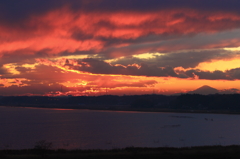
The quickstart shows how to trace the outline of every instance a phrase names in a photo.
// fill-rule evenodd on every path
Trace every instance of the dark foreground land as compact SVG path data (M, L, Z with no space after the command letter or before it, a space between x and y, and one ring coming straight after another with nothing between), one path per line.
M0 106L28 107L46 108L69 109L77 109L100 110L125 111L133 111L156 112L171 112L194 113L209 113L232 114L240 114L240 94L216 94L208 95L190 94L186 94L171 96L159 95L154 94L150 95L141 95L117 96L113 95L93 96L69 96L59 97L37 96L0 96Z
M113 95L93 96L69 96L59 97L37 96L0 96L0 106L11 106L30 107L53 108L83 109L124 109L128 110L135 109L151 109L156 110L160 109L179 110L187 110L185 111L194 110L200 110L209 111L213 110L220 111L235 111L240 112L240 94L217 94L209 95L189 94L185 94L172 96L158 95L153 94L151 95L140 95L118 96Z
M122 149L102 150L37 150L33 149L25 150L0 150L0 159L35 159L39 158L56 159L111 159L194 159L240 159L240 146L201 146L203 147L179 148L134 148L134 147Z

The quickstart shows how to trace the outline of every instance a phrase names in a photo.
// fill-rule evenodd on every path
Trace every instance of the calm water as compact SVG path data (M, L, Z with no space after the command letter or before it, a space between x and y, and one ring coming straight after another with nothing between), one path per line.
M174 147L190 146L211 145L225 145L240 144L240 130L239 126L240 120L240 115L197 114L173 113L154 113L132 112L99 111L77 110L38 109L31 108L0 107L0 149L14 149L33 148L36 142L40 140L45 140L53 143L53 148L76 149L103 149L122 148L131 146L140 147L161 147L165 146Z

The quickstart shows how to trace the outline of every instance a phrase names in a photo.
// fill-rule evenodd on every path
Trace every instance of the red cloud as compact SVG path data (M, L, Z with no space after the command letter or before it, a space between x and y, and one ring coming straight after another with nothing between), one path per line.
M121 48L130 44L139 38L143 38L143 39L152 34L162 36L174 36L203 33L212 33L236 28L240 27L240 15L228 12L204 12L192 9L171 9L148 12L130 11L102 12L72 11L66 7L61 9L57 9L53 11L46 12L45 14L31 17L19 25L25 27L0 26L0 30L3 34L0 35L1 42L0 47L0 53L4 53L19 50L26 49L34 51L47 50L48 53L57 54L65 51L69 52L86 51L91 50L95 52L99 52L103 51L109 47ZM174 45L161 46L154 50L171 50ZM229 42L223 46L234 46L239 44L239 39L236 39L236 43ZM175 48L178 49L185 49L187 44L181 44ZM121 52L117 53L117 52L113 50L114 54L121 57ZM149 48L141 49L147 51L152 50ZM217 47L221 46L218 44L213 44Z

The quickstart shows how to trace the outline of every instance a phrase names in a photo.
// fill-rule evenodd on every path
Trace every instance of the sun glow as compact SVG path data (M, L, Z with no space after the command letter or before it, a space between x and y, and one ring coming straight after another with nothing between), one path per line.
M16 70L17 65L16 67L16 65L18 64L14 63L7 63L9 64L5 64L4 63L3 68L7 69L8 72L12 74L16 75L20 74L20 72Z
M69 81L61 83L60 84L67 87L80 87L89 86L87 81L85 81L78 79L79 80Z
M197 69L205 70L209 71L213 71L217 70L224 71L236 68L239 68L240 66L240 58L236 58L238 59L233 59L219 60L208 62L204 62L199 64L196 68Z
M159 53L144 53L142 54L134 55L132 56L138 58L142 59L146 59L155 58L156 56L160 56L165 54Z
M239 47L235 47L223 48L224 50L231 51L240 51L240 45Z

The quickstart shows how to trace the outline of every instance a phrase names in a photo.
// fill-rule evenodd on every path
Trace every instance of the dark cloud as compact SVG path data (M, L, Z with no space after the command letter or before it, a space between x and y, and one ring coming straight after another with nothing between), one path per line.
M224 71L217 70L213 71L205 71L197 69L193 69L185 71L179 71L178 73L180 78L194 78L196 77L200 79L215 80L239 80L240 78L240 68L234 68L236 69L232 69Z
M173 36L175 35L163 36L155 36L151 35L150 37L146 36L138 39L132 40L127 42L123 40L119 40L113 39L113 41L109 40L109 43L105 38L105 43L110 45L100 52L108 58L114 58L120 56L130 56L135 54L139 54L148 52L152 53L157 52L164 53L173 52L177 52L180 50L184 50L181 52L189 52L189 57L194 57L194 52L197 53L202 48L201 54L206 54L203 52L207 52L211 55L215 53L221 56L220 54L227 54L228 52L223 50L219 50L207 51L203 49L208 49L228 47L238 47L240 43L238 39L240 35L238 30L231 31L221 32L217 34L209 34L189 35L185 35L181 36L179 35ZM120 47L116 45L115 47L113 44L121 43L121 42L130 44L125 46ZM202 56L200 54L196 54Z
M0 95L8 96L9 95L13 96L14 95L67 95L69 94L86 95L84 92L90 90L101 90L102 87L104 90L103 92L105 92L105 88L109 88L128 87L146 87L155 85L158 81L150 80L140 80L135 82L129 83L118 81L114 81L114 80L109 81L109 78L107 79L101 79L105 82L100 85L97 84L100 84L99 83L95 81L89 82L90 86L86 86L82 87L81 86L77 87L67 87L57 83L53 83L50 85L47 83L32 83L26 86L17 85L13 85L8 87L2 87L5 85L1 84L0 85ZM91 86L93 85L97 85L99 86L95 87ZM108 81L110 82L106 82L106 81Z
M220 71L217 70L212 72L208 71L196 70L189 70L185 72L185 76L186 74L189 78L190 77L194 78L195 75L197 75L199 79L206 79L215 80L222 79L227 80L225 79L231 80L231 78L227 76L228 75L224 72Z
M118 75L146 76L153 77L170 77L199 79L218 80L231 80L240 79L240 68L237 68L224 71L217 70L213 71L208 71L197 69L186 69L188 70L180 69L176 69L176 71L174 67L164 66L166 67L159 67L153 64L146 64L146 63L127 65L121 65L117 64L113 65L103 61L90 58L79 60L78 61L74 60L74 65L72 60L67 60L58 64L54 64L48 61L44 64L36 65L35 68L28 68L21 66L16 65L16 69L20 74L16 74L2 73L2 78L22 78L29 79L29 81L25 81L22 83L29 84L36 84L43 81L47 83L60 83L65 82L69 80L78 79L89 81L95 81L98 75L106 74L106 80L103 76L100 80L102 81L103 77L105 81L111 80L111 76L107 76L108 74L111 75L113 74ZM94 74L88 76L71 72L71 70L75 70ZM64 67L61 69L56 66ZM64 71L65 69L70 71ZM76 80L75 82L80 82Z
M125 65L112 65L106 62L95 59L87 58L89 59L83 59L78 61L78 65L73 66L67 59L66 62L65 66L69 68L70 69L82 71L97 74L115 74L139 76L149 76L168 77L189 78L205 79L212 80L231 80L240 79L240 68L237 68L224 71L217 70L213 71L206 71L198 69L182 70L177 70L175 71L173 67L158 67L155 65L150 65L143 63L142 62L139 66L138 64L129 65L123 66Z
M32 69L23 67L16 67L15 69L20 72L22 73L20 74L24 74L32 71Z
M38 15L43 14L51 10L61 7L65 4L67 3L67 1L55 0L43 0L39 1L25 0L18 1L12 0L7 1L3 0L0 0L0 13L1 11L0 18L3 22L4 21L12 23L18 23L25 20L34 15Z
M202 51L196 50L188 51L184 52L174 53L167 53L159 55L155 54L152 58L148 58L144 59L135 57L128 57L122 58L111 63L114 64L122 64L122 65L145 63L149 65L155 65L158 67L163 67L170 66L174 68L176 67L191 68L197 67L199 63L206 62L210 62L214 60L220 60L233 58L237 56L238 56L238 52L232 52L220 49L215 49L217 50L200 50Z
M227 75L233 79L240 79L240 68L234 68L236 69L227 70L226 73L229 74Z
M84 0L44 0L38 1L26 0L16 1L12 0L4 1L6 0L1 0L0 3L1 8L1 12L4 13L3 16L8 16L12 18L12 20L20 19L26 17L27 17L31 14L39 14L61 7L65 5L69 5L73 10L90 10L109 11L124 10L147 11L157 10L161 9L178 8L192 8L204 10L204 11L209 10L217 10L232 11L239 12L239 8L240 2L237 0L220 0L216 1L202 0L171 0L165 1L167 0L123 0L119 1L105 0L96 0L92 1Z
M1 76L5 75L9 73L7 69L1 66L0 67L0 79L1 77Z
M73 69L87 72L99 74L115 74L130 75L134 75L153 76L168 76L177 77L177 75L174 71L172 67L168 67L160 68L154 65L150 65L152 66L143 63L139 65L130 65L126 66L120 65L112 65L103 61L100 61L96 59L92 59L88 58L89 59L84 59L79 61L78 64L80 65L76 66L71 66L68 61L66 62L65 66L70 66L71 69Z
M54 92L59 91L61 90L61 86L58 84L54 84L50 85L46 84L32 84L28 86L20 86L14 85L7 87L0 87L0 95L8 96L9 95L29 95L34 94L39 95L43 95L49 92Z
M73 39L80 40L80 41L83 40L93 39L94 37L94 35L90 34L84 33L84 31L83 31L78 28L77 29L73 31L72 36Z
M35 59L38 58L47 58L51 57L48 53L49 50L45 49L47 50L36 51L32 51L27 49L21 49L23 50L18 50L10 53L8 52L4 52L2 53L2 57L0 59L0 64L15 63L22 64L26 63L28 64L32 64L36 62Z

